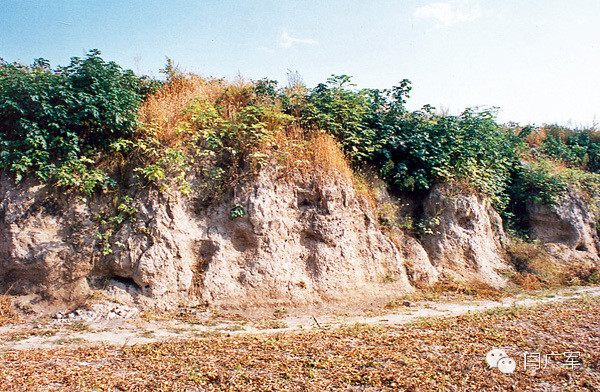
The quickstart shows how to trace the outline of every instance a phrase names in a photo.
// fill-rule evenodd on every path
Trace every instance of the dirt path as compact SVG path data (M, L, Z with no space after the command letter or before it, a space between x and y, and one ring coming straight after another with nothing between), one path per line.
M175 339L222 334L231 335L254 333L269 333L296 330L331 329L346 325L362 324L386 326L399 325L422 318L435 317L448 317L503 308L518 307L526 307L535 304L560 301L586 296L600 296L600 287L581 287L552 291L537 292L506 298L496 301L465 298L453 298L443 301L431 301L401 302L394 309L376 308L361 312L363 314L324 314L288 315L284 310L276 311L273 315L260 319L252 319L241 317L225 317L209 312L202 312L193 316L168 319L153 315L129 313L121 311L113 312L109 317L97 318L85 313L75 314L59 319L30 319L16 325L11 325L0 328L0 350L5 351L44 348L53 348L61 345L104 344L123 346Z

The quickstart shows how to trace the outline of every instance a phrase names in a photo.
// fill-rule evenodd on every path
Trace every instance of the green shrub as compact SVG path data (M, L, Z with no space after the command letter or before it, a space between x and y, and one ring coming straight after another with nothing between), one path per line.
M549 157L561 160L568 164L576 166L583 166L586 160L586 156L588 147L587 145L580 145L575 143L571 144L564 143L559 139L551 135L548 135L542 146L542 152Z
M571 167L576 167L596 173L600 172L600 135L594 127L579 129L572 129L556 125L546 125L541 129L546 135L541 146L541 152L546 156L553 159L561 161Z
M568 191L568 183L561 177L552 173L552 166L547 162L541 162L533 164L524 165L519 168L514 179L514 192L513 197L530 201L537 204L554 205L562 195Z
M373 166L392 189L402 192L426 192L434 183L465 178L480 191L492 197L501 207L506 204L504 193L510 178L510 171L515 162L521 140L511 131L499 127L491 110L468 109L459 116L438 116L429 104L421 111L409 112L404 108L411 89L409 80L404 80L390 90L365 89L357 91L346 88L351 85L349 76L334 76L310 91L298 108L290 108L289 113L299 113L299 121L303 126L325 130L337 138L347 155L357 167L366 163Z
M0 168L14 172L18 182L27 172L65 187L74 187L89 195L101 187L111 187L116 184L99 167L99 159L115 152L133 157L134 171L163 190L175 182L183 193L190 192L188 171L195 166L203 187L200 192L207 201L231 188L244 174L252 173L271 160L277 146L277 133L293 122L300 142L306 131L324 131L335 138L354 167L370 166L393 191L421 196L437 183L451 181L466 183L490 197L507 218L521 217L527 202L552 204L574 184L593 201L598 199L600 179L576 168L600 173L600 137L594 129L574 130L557 126L546 126L532 165L521 164L523 141L534 128L502 127L497 124L493 110L468 109L458 116L439 115L429 104L418 111L409 112L405 107L412 85L405 79L390 89L354 89L349 75L334 76L310 90L297 80L287 88L278 90L276 81L264 79L250 83L230 84L215 80L214 84L184 75L169 59L163 72L172 88L163 90L150 108L157 113L156 118L169 118L169 133L152 121L140 126L137 119L139 105L161 83L137 76L112 62L105 62L96 49L83 58L72 58L69 66L52 69L46 60L38 59L30 66L0 62ZM562 161L572 168L558 175L546 158Z
M245 210L243 206L239 204L235 204L230 210L230 218L231 220L235 220L237 218L245 216L246 214Z
M250 102L240 107L234 113L228 113L218 102L214 104L204 99L198 99L186 110L190 116L190 121L181 124L182 131L191 135L196 151L201 157L218 157L218 160L230 166L242 167L251 160L255 164L263 163L263 157L261 153L271 147L274 140L274 134L288 122L290 118L272 107Z
M512 134L501 129L496 123L492 112L488 110L478 111L469 109L458 116L439 116L428 113L415 112L405 116L398 121L392 136L382 152L387 161L382 162L380 170L383 178L401 190L420 191L429 189L433 184L444 181L466 179L480 191L499 201L507 185L516 157L519 140Z
M137 126L136 114L138 107L146 95L154 89L156 83L135 76L132 71L122 69L114 62L105 62L96 49L83 58L72 57L70 65L52 70L46 60L38 59L30 66L4 62L0 62L0 166L15 173L18 182L25 173L33 173L43 180L49 180L58 175L60 184L83 184L85 192L89 192L97 185L106 185L106 177L92 171L86 175L82 174L94 160L97 154L106 150L114 140L131 137Z
M373 127L369 122L370 117L376 112L377 106L375 94L379 94L374 90L365 90L355 91L347 89L346 86L354 86L349 76L345 75L337 76L333 75L326 82L318 85L307 93L304 99L297 102L295 107L287 108L288 112L296 114L301 125L305 128L323 130L334 136L340 143L343 149L354 162L368 162L376 148L375 144L378 140L377 127Z

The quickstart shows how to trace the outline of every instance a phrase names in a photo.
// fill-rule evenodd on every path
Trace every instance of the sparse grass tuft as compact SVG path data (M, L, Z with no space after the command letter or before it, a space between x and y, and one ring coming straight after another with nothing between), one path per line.
M376 178L376 174L366 171L362 170L354 171L353 182L354 188L356 192L359 197L366 201L367 205L374 210L377 208L377 202L376 187L374 183L373 184L373 179Z
M516 285L526 290L534 290L542 288L543 282L540 275L545 275L549 278L555 274L555 271L549 271L550 260L545 251L536 243L530 243L518 238L513 238L506 250L508 256L516 272L511 278ZM534 269L536 266L542 270Z
M0 297L0 326L8 324L14 322L18 320L18 316L14 310L11 296L3 293Z
M488 315L494 316L495 315L500 315L505 316L509 318L517 318L520 313L525 310L525 308L518 306L513 306L515 305L508 307L499 307L485 311L485 314Z
M237 324L229 324L231 325L226 325L215 329L218 331L244 331L245 329L246 328L241 325Z
M322 175L329 176L336 178L353 179L353 173L343 153L335 140L332 136L325 134L320 134L312 140L311 147L314 153L314 166Z
M84 321L80 320L78 320L71 323L67 324L66 323L66 328L72 331L77 332L90 331L90 325Z
M288 328L288 324L283 321L279 320L271 320L259 324L258 326L257 324L257 328L262 329L283 329Z
M486 283L474 280L470 282L460 282L450 278L446 278L435 283L426 290L427 291L433 293L440 293L438 294L446 293L470 296L479 298L494 299L500 299L504 294L501 290L495 288Z
M513 283L525 290L536 290L544 288L551 288L563 286L576 286L584 284L597 284L600 280L600 271L596 268L581 264L572 260L567 263L562 260L552 256L539 244L526 242L520 239L513 239L507 249L507 253L516 271L511 277Z

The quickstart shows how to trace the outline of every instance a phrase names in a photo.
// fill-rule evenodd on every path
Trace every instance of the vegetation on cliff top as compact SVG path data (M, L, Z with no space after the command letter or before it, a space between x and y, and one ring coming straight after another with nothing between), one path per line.
M89 195L99 189L123 186L115 174L114 166L126 164L137 173L140 183L151 182L166 190L174 186L184 193L190 192L190 171L201 178L195 190L208 203L267 163L276 162L292 170L316 164L318 159L341 171L368 166L382 178L393 192L419 194L426 192L436 183L457 180L487 195L508 218L518 213L528 201L551 203L574 186L592 199L598 194L600 165L600 137L595 129L573 130L553 125L538 128L497 124L493 109L471 108L456 116L441 114L428 104L416 112L405 108L412 86L406 79L390 89L355 89L348 75L335 76L311 89L305 86L297 74L293 74L287 86L279 89L276 82L266 79L251 82L206 78L181 72L169 61L164 70L166 82L138 76L112 62L105 62L96 49L83 58L73 58L69 66L52 69L46 60L38 59L31 66L0 62L0 168L13 172L17 181L27 174L33 174L42 180L77 189ZM337 151L336 142L346 158ZM324 151L333 157L323 157Z

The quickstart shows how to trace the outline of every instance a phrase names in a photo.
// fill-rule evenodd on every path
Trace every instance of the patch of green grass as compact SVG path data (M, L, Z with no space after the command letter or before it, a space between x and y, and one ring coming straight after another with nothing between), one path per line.
M71 323L65 325L67 329L77 332L88 331L90 330L90 325L84 321L80 320L78 320Z
M148 330L140 333L138 335L145 338L154 338L155 336L155 331Z
M62 337L52 341L50 342L57 345L76 344L82 344L86 342L87 341L83 338L79 337L73 338Z
M258 323L257 328L262 329L281 329L288 328L288 326L285 322L278 320L271 320L259 324Z
M242 331L246 329L242 326L238 324L231 324L233 325L228 325L217 328L216 330L221 331Z
M498 307L484 311L486 312L483 312L487 315L505 315L510 317L513 318L517 317L524 309L524 307L520 306L516 305L518 306L512 305L514 306L506 307Z

